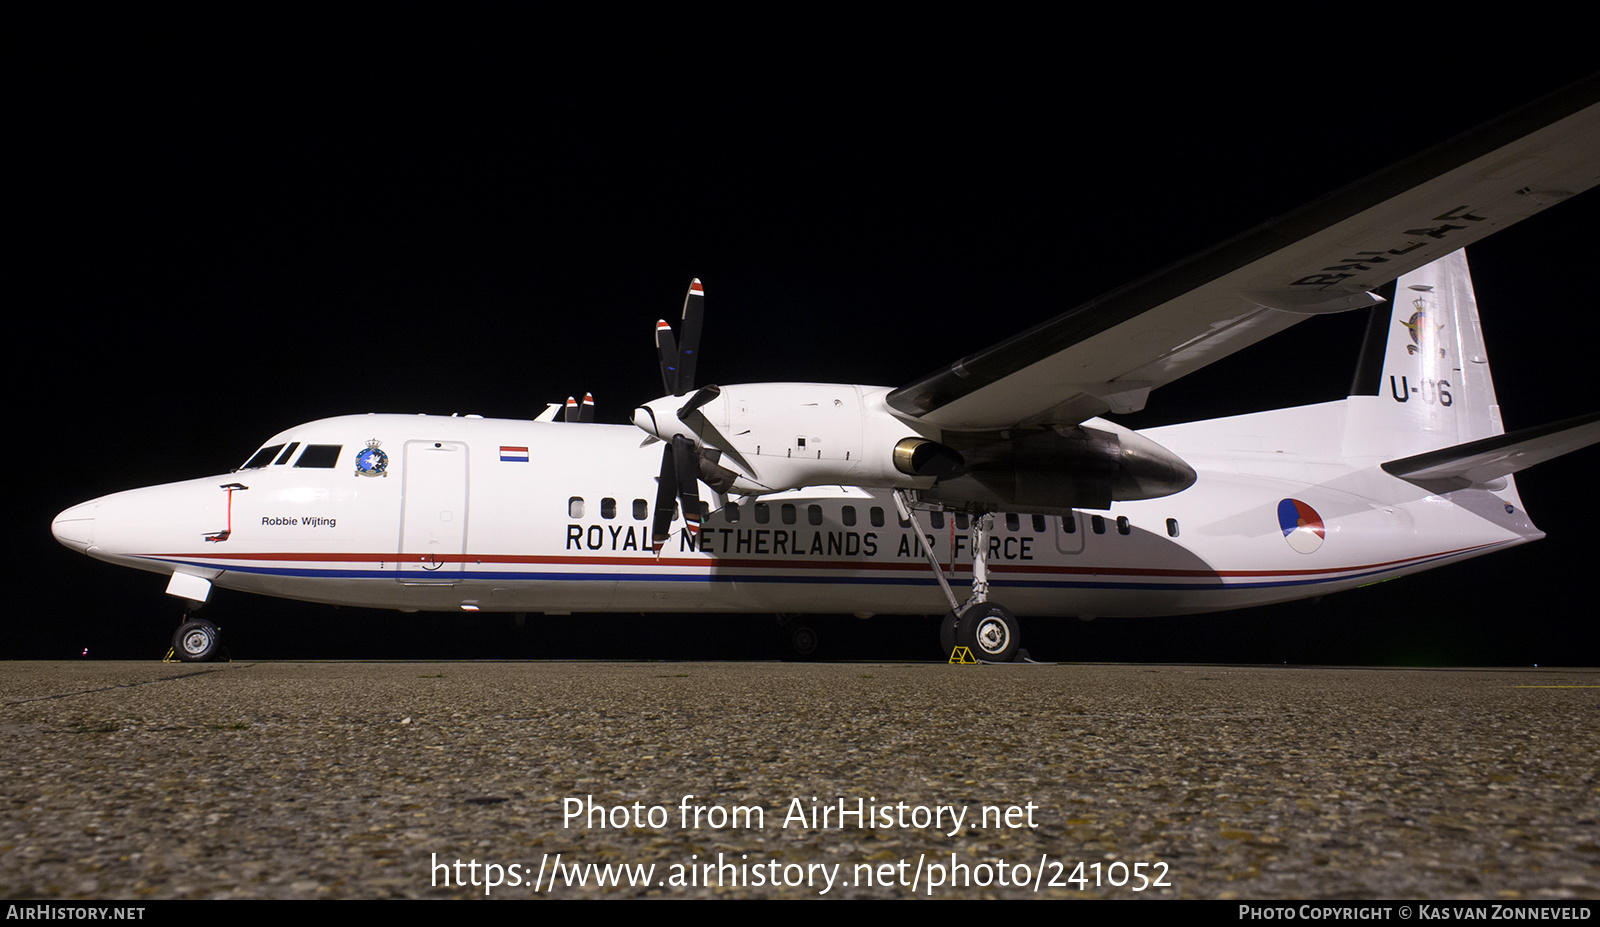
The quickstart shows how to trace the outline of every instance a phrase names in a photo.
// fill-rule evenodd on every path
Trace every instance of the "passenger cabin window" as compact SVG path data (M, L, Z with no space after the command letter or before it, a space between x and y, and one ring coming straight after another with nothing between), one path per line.
M935 511L930 514L930 521L931 527L935 530L942 530L945 525L945 519L943 511Z
M569 509L569 517L575 519L580 519L584 517L584 513L585 507L583 498L575 496L569 498L568 511Z
M342 449L342 445L318 445L314 444L308 446L293 465L298 468L333 468L337 466L339 455Z
M875 527L883 527L885 523L885 518L883 508L876 506L872 506L869 512L870 523Z
M724 520L730 524L738 524L740 517L740 508L739 504L730 502L722 509Z
M821 505L812 504L807 507L807 515L808 523L813 526L819 526L823 524L823 515Z
M615 519L617 512L617 507L615 498L605 497L601 501L601 515L603 519Z
M1066 516L1061 516L1061 521L1062 529L1065 534L1075 534L1077 529L1076 514L1070 514Z
M1116 522L1118 533L1125 536L1131 534L1131 528L1129 520L1126 516L1118 516Z
M1179 525L1177 519L1169 517L1166 521L1166 527L1169 537L1176 538L1179 536Z
M1036 534L1045 532L1047 528L1045 516L1036 514L1031 516L1033 530Z
M780 517L783 524L788 525L794 525L797 521L797 513L796 506L791 503L783 503L780 508Z
M842 522L846 527L854 527L857 523L857 515L855 507L850 505L843 506L841 514Z
M759 524L768 524L771 518L770 507L768 503L759 502L755 504L755 521Z
M647 520L649 516L649 507L646 499L635 499L633 502L633 516L635 520Z
M969 519L967 513L957 513L954 517L956 530L964 531L969 530Z
M1105 521L1103 517L1099 515L1093 515L1091 518L1091 526L1093 533L1099 535L1105 533Z
M1020 516L1012 513L1005 514L1005 522L1006 530L1010 532L1016 532L1020 530Z
M279 444L263 447L245 463L241 469L255 469L268 466L278 455L285 445Z

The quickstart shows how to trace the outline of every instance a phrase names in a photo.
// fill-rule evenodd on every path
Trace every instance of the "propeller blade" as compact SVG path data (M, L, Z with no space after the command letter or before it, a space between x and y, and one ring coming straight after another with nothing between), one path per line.
M667 394L676 395L679 363L678 348L671 328L665 320L658 320L656 327L656 342L663 380L664 390Z
M670 536L670 525L673 517L674 496L677 489L677 481L674 448L670 444L664 447L660 472L652 526L652 549L659 556L661 549Z
M579 408L578 421L582 423L592 423L594 419L595 405L594 398L591 393L586 393Z
M690 426L706 447L720 451L724 459L734 462L747 478L753 482L759 482L759 478L754 467L750 463L724 435L703 416L699 416Z
M701 407L718 397L721 393L720 387L713 385L707 385L696 392L685 405L679 408L676 413L678 418L688 424L687 419L689 415L698 411Z
M704 312L704 290L700 280L696 277L691 283L684 302L681 331L682 339L679 349L678 372L676 388L670 391L676 396L681 396L694 388L695 370Z
M681 435L673 436L671 450L676 472L678 496L686 527L692 539L697 538L700 530L702 513L698 490L698 452L693 442Z
M562 422L574 422L579 421L576 401L574 397L568 396L564 406Z

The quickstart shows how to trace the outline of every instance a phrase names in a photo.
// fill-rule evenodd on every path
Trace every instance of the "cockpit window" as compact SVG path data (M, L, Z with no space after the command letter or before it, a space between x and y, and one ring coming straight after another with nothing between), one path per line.
M241 469L247 470L268 466L283 448L283 444L277 444L264 447L245 463Z
M300 468L333 468L337 466L338 458L343 445L318 445L314 444L308 446L293 466Z
M273 466L283 465L289 461L300 442L294 442L289 444L274 462Z

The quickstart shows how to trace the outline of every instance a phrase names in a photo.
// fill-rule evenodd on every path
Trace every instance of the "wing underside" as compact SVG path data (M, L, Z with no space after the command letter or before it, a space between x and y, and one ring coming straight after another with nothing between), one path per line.
M1600 80L1599 76L1570 87L1188 259L1085 304L891 392L887 401L897 412L954 432L1075 424L1098 414L1142 409L1150 391L1317 314L1366 307L1380 301L1370 290L1600 183Z

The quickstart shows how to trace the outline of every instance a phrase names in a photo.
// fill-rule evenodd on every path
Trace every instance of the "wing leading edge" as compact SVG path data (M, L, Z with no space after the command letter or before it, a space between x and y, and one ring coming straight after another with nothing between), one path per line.
M1364 307L1382 301L1368 291L1600 183L1600 78L1598 74L1187 259L1100 297L891 392L886 399L895 411L951 431L984 431L1032 425L1068 425L1107 412L1131 412L1142 408L1150 391L1317 314Z

